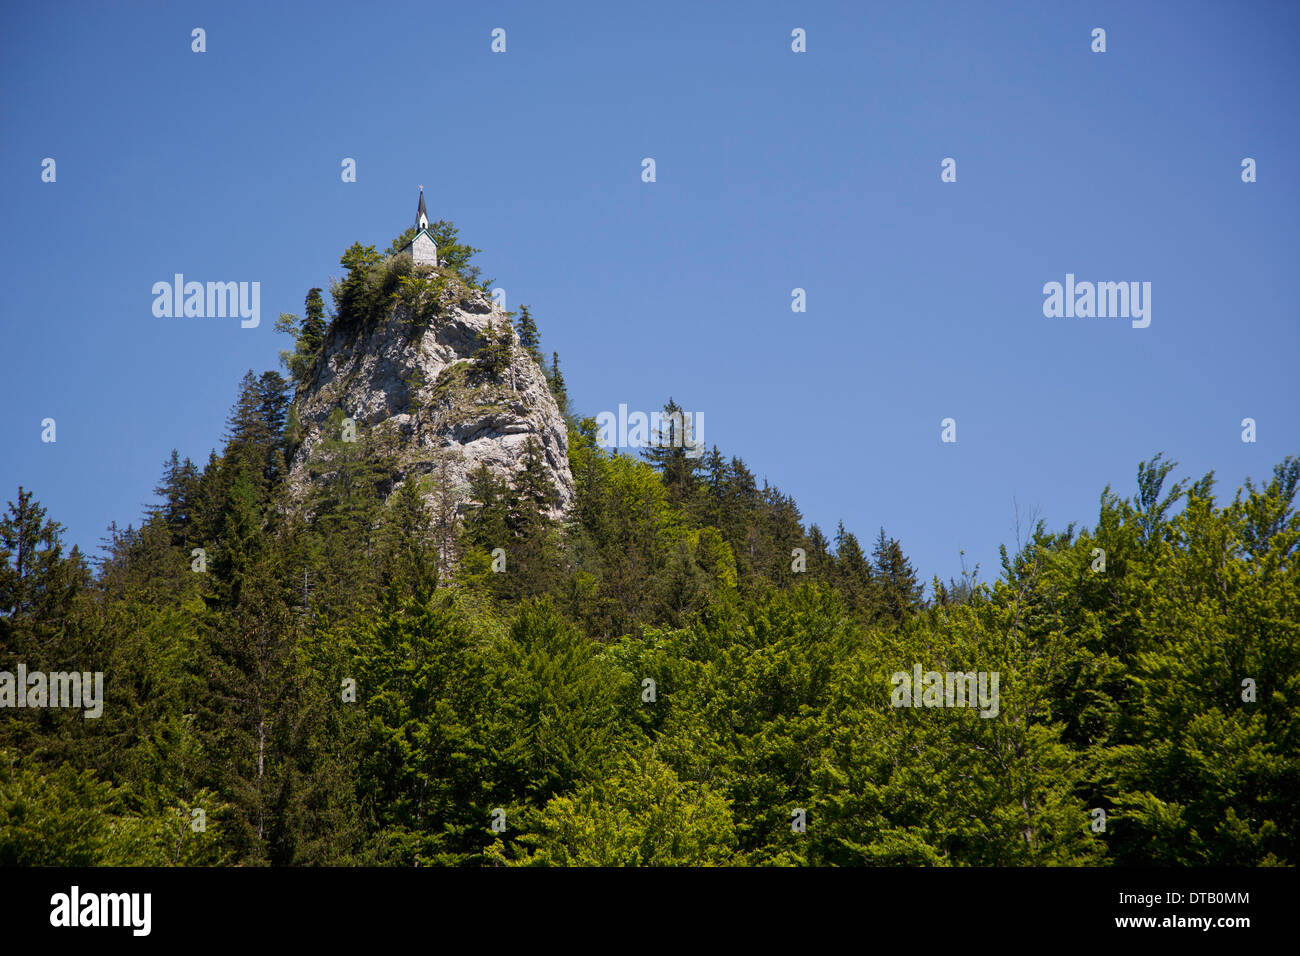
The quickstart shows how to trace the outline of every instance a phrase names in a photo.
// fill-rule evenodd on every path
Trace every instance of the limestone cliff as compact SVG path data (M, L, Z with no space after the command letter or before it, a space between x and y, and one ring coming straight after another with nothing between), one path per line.
M448 271L413 264L409 256L396 256L375 268L368 315L347 322L337 318L307 379L294 398L291 427L298 442L292 456L289 481L296 500L304 501L311 486L329 468L326 450L331 441L348 441L346 417L355 423L356 440L381 445L396 467L382 491L389 494L411 475L429 475L425 499L431 508L451 500L458 515L473 507L468 476L481 464L513 485L525 465L528 443L534 439L557 495L552 517L560 517L573 499L573 482L568 463L566 425L540 366L521 346L510 320L485 293ZM498 336L509 337L508 357L492 343Z

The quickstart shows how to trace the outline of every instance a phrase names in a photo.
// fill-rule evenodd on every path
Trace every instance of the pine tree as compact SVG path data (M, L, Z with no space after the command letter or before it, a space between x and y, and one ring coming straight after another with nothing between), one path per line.
M250 368L241 379L237 399L228 416L225 454L229 455L246 446L265 445L269 438L263 429L259 413L261 396L254 372Z
M47 511L33 498L33 493L19 486L17 502L10 501L6 512L0 516L0 651L57 659L58 649L47 645L52 635L66 635L67 620L77 593L89 583L89 571L77 546L65 557L62 542L63 525L47 518ZM30 658L27 665L35 667Z
M552 352L552 364L548 378L550 392L555 399L561 415L567 418L570 414L570 409L566 383L558 363L558 353Z
M642 452L645 459L660 472L674 504L680 504L694 497L696 489L697 475L701 467L701 450L694 439L691 418L671 397L664 407L659 426L650 437L650 445Z
M541 366L543 359L540 350L540 338L538 329L527 305L521 305L521 313L516 323L520 344L529 355Z
M483 462L469 474L469 494L475 505L464 521L462 537L463 550L489 555L497 548L507 548L513 535L510 527L511 515L510 491L507 483L491 472Z
M280 361L287 370L293 383L300 386L305 383L315 363L323 343L326 327L324 317L324 306L320 288L313 288L308 293L305 301L306 315L300 322L297 316L289 313L281 313L275 324L275 331L292 336L294 344L293 351L285 350L280 352Z
M838 524L835 539L836 550L835 561L835 581L846 602L852 610L870 612L873 608L873 583L871 579L871 571L864 552L856 536L846 530L842 520Z
M289 383L277 372L267 371L258 379L258 412L261 430L265 438L265 449L263 473L268 488L274 488L287 472L284 435L287 416Z
M313 451L313 469L319 477L313 484L309 501L312 514L310 576L316 585L313 606L317 612L347 617L373 606L377 599L377 530L385 500L400 469L396 459L397 436L368 433L359 427L354 441L342 440L343 411L337 409L321 431L321 440Z
M284 432L288 403L288 383L275 371L267 371L258 379L250 369L242 379L238 398L228 418L228 430L224 464L229 468L247 465L258 478L263 496L267 496L286 471Z
M767 582L791 582L790 557L792 548L806 545L802 522L802 516L793 498L782 493L765 482L763 494L764 503L760 516L760 532L764 548L770 557L763 570Z
M814 523L808 529L807 570L812 579L822 583L831 584L830 573L832 563L829 553L829 543L819 526Z
M490 319L480 338L480 346L475 354L483 374L491 378L497 378L509 367L512 360L513 344L513 333L508 321L503 328L497 328Z
M704 470L707 475L707 484L712 498L719 503L724 499L727 481L727 463L715 444L704 461ZM714 524L718 523L715 518Z
M153 491L161 500L161 504L150 510L169 530L171 547L182 547L188 539L187 533L193 520L192 510L194 505L193 497L198 476L195 466L188 458L181 462L177 450L173 449L165 466L161 483Z
M298 351L314 359L323 344L325 328L324 305L321 288L312 288L307 294L305 302L305 312L299 339Z
M397 602L404 598L411 597L422 601L432 594L438 583L438 554L433 541L433 522L424 502L422 491L424 483L418 475L409 474L392 497L385 510L378 536L379 560L384 570L382 577L390 602Z
M381 263L382 259L373 246L363 246L359 243L353 243L340 259L340 264L348 271L344 279L332 285L331 292L335 304L336 324L338 331L346 335L353 334L374 318L373 313L376 305L371 271Z
M291 683L293 621L290 612L290 600L277 553L257 537L242 537L247 528L238 513L231 513L232 532L226 536L222 558L212 565L224 580L216 618L201 647L200 671L208 693L199 701L196 724L206 755L203 781L228 796L234 806L226 820L236 850L249 861L272 859L271 837L275 823L275 806L284 776L287 736L294 723L294 696L285 692Z
M921 589L917 581L915 572L896 539L887 538L882 526L873 553L873 578L883 598L884 609L890 618L900 623L920 605Z
M559 564L554 541L557 528L549 513L558 502L558 495L546 469L543 450L535 437L530 436L525 446L524 467L514 481L507 524L513 540L509 550L513 556L513 566L508 575L506 593L515 599L539 595L548 589Z
M514 483L514 510L512 514L514 529L519 533L525 533L546 519L546 515L555 505L559 497L547 472L542 447L535 436L530 435L525 445L524 458L524 467Z

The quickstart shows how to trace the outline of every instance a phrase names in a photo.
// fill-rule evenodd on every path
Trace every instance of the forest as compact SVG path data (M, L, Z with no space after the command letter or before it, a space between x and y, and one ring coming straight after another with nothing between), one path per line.
M1051 529L1039 521L1002 554L996 578L922 581L896 538L806 525L796 501L714 446L698 458L677 444L625 455L598 447L596 421L571 410L556 356L545 364L532 314L516 316L518 340L542 367L567 423L575 502L562 521L549 516L555 491L534 461L510 484L482 469L471 484L476 507L463 522L428 509L429 475L396 483L384 441L327 442L327 464L305 501L291 501L285 476L295 439L292 398L322 340L383 304L376 256L353 246L328 325L315 289L285 369L243 377L220 449L199 464L172 452L139 526L111 526L96 557L66 546L61 527L28 488L18 488L0 519L0 671L103 673L102 716L60 707L0 708L0 862L7 865L776 866L1294 865L1300 855L1300 520L1294 506L1300 462L1291 457L1225 495L1212 474L1188 479L1160 453L1138 464L1132 489L1101 489L1095 523ZM914 671L998 674L997 710L897 706L892 675ZM494 569L493 551L505 542L506 570ZM506 345L485 341L484 367Z

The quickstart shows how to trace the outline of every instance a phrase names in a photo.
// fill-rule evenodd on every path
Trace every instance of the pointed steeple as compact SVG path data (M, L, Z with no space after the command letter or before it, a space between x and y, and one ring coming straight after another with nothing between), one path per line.
M402 251L411 255L414 265L429 265L437 267L439 263L436 242L429 230L429 220L422 187L420 185L420 195L417 209L416 232L411 241Z
M417 229L423 230L428 228L429 223L422 184L420 190L416 225Z

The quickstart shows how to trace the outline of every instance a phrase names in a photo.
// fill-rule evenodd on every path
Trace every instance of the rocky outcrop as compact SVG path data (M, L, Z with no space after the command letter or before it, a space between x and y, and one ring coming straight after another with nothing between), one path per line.
M566 426L541 367L521 346L510 320L483 292L446 273L416 267L413 274L425 284L417 292L407 288L373 321L348 331L331 329L305 389L300 388L293 407L298 444L292 456L289 480L296 499L304 500L321 471L327 439L337 439L343 416L354 421L357 440L381 444L396 463L391 489L412 475L430 475L441 504L450 495L459 514L472 506L468 476L481 464L511 484L524 468L529 440L535 440L558 497L551 516L559 518L572 502L574 488L568 463ZM487 348L495 332L510 337L509 358L495 362Z

